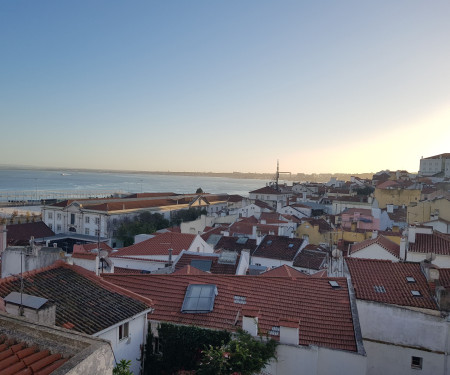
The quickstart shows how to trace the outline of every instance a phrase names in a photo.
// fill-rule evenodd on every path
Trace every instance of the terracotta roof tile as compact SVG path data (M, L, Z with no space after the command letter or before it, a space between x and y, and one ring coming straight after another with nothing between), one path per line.
M242 325L242 309L259 310L259 329L263 335L279 324L279 320L285 318L298 319L300 323L300 332L299 339L301 345L314 345L351 351L357 350L346 278L333 279L340 284L341 288L333 289L328 282L329 278L317 278L305 277L299 278L217 275L212 274L192 275L124 275L104 274L104 279L152 299L155 309L151 317L152 320L170 322L175 324L192 325L215 329L235 330ZM218 292L212 312L200 314L181 313L181 309L188 284L215 284Z
M294 267L298 267L310 269L315 270L319 270L323 268L326 263L327 259L327 253L322 251L313 250L309 250L305 248L295 257L293 264Z
M197 235L192 234L184 234L173 232L167 232L165 233L161 233L154 237L130 246L121 249L113 254L114 257L131 256L169 255L169 249L173 249L172 255L174 256L180 254L182 250L188 250Z
M408 251L411 252L427 253L432 252L439 255L450 255L450 234L444 234L436 231L431 234L420 233L416 233L415 238L415 242L413 243L410 242Z
M41 238L50 237L55 235L54 233L44 222L40 221L41 222L18 224L8 225L6 226L7 232L7 243L9 246L14 245L28 245L32 235L35 238Z
M283 265L278 267L270 269L271 270L266 271L259 275L261 277L284 277L299 278L303 278L307 277L305 274L293 268L286 265Z
M251 194L265 194L280 195L285 194L269 186L266 186L249 192Z
M235 251L239 253L243 250L246 249L250 250L251 252L256 249L257 245L256 244L256 240L248 238L242 237L229 237L223 236L218 242L215 247L215 249L220 249L232 251Z
M4 335L0 335L0 372L2 375L33 374L49 374L61 366L68 359L63 359L61 354L58 353L52 354L47 350L41 350L36 347L27 347L25 343L18 343Z
M413 307L423 308L436 310L437 306L425 277L421 270L419 263L405 263L393 262L385 260L377 260L353 258L346 258L346 262L348 266L357 299L374 301L382 303ZM414 290L420 292L421 296L417 297L410 292ZM415 281L409 283L405 277L413 277Z
M217 274L229 274L233 275L236 274L236 270L239 263L239 255L238 255L234 264L221 264L219 261L219 254L203 255L191 253L184 253L177 262L175 266L175 271L177 271L184 267L189 265L195 267L190 262L197 260L202 260L211 261L211 267L209 272Z

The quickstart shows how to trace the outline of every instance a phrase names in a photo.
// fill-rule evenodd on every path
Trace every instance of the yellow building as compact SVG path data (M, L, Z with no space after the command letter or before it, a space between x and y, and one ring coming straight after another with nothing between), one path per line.
M374 198L376 198L379 204L379 208L384 209L389 204L400 206L407 206L411 203L420 201L421 189L407 189L401 188L397 182L391 181L387 181L376 187L374 194Z
M331 226L323 219L315 219L309 218L307 219L302 219L302 224L298 226L296 232L296 236L299 238L309 239L308 240L310 244L318 245L322 243L329 243L330 238L329 234L332 230Z
M445 198L441 198L428 201L421 201L416 204L413 204L407 207L407 222L410 224L417 222L420 223L430 221L432 217L436 218L438 217L447 221L450 221L450 203L449 199Z

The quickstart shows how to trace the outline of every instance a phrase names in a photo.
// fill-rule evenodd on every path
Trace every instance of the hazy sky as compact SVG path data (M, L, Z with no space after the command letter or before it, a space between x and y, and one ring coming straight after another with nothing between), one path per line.
M420 158L450 151L450 0L311 1L259 0L63 1L0 1L0 164L23 164L41 166L144 170L274 172L278 158L281 170L294 172L374 172L382 169L418 171Z

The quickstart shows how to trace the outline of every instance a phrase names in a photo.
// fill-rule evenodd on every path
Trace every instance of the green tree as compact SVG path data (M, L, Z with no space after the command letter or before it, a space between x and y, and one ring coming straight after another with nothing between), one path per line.
M113 375L133 375L129 368L130 368L131 364L131 360L127 360L123 359L118 363L117 363L115 368L113 370Z
M235 338L219 347L215 347L210 345L208 349L203 351L203 356L197 371L197 375L229 375L233 374L250 375L258 373L269 363L271 359L276 359L276 350L277 342L272 339L265 340L262 338L254 338L248 333L240 330Z
M200 187L196 190L196 194L203 194L204 193L201 187Z

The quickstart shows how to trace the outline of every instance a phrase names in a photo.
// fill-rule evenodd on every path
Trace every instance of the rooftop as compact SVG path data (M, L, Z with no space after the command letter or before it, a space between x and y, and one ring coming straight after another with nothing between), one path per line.
M235 330L242 325L242 317L243 309L259 310L258 326L262 335L268 334L273 328L280 325L280 319L293 318L300 322L300 345L314 345L357 352L354 327L346 278L333 279L341 286L336 289L330 286L328 278L318 278L302 277L297 278L273 277L217 275L210 274L190 275L118 275L110 274L102 276L108 281L153 300L155 309L150 319L157 321L164 321L176 324L193 325L215 329ZM182 313L181 310L187 288L189 284L215 285L218 293L211 312L207 313L190 314Z
M253 253L252 256L266 258L284 260L289 261L293 261L297 253L304 242L303 239L283 237L284 236L266 235L261 243Z
M369 239L358 243L352 244L350 250L350 254L357 252L375 244L379 246L384 249L397 258L400 258L400 246L392 241L381 235L373 239Z
M436 231L431 234L419 233L415 234L415 243L409 243L409 252L428 253L433 253L439 255L450 255L450 234L444 234Z
M119 289L81 267L71 266L59 260L54 265L38 270L24 273L24 293L35 296L45 298L56 305L56 325L62 327L89 334L94 334L148 309L152 302L141 297ZM0 297L4 298L13 291L20 292L20 277L8 277L0 280Z
M385 260L377 260L353 258L346 258L346 262L348 266L357 299L366 300L395 305L436 310L437 306L425 277L421 270L419 263L405 263L393 262ZM412 290L420 293L419 297L412 294ZM409 282L407 278L412 278L414 282Z

